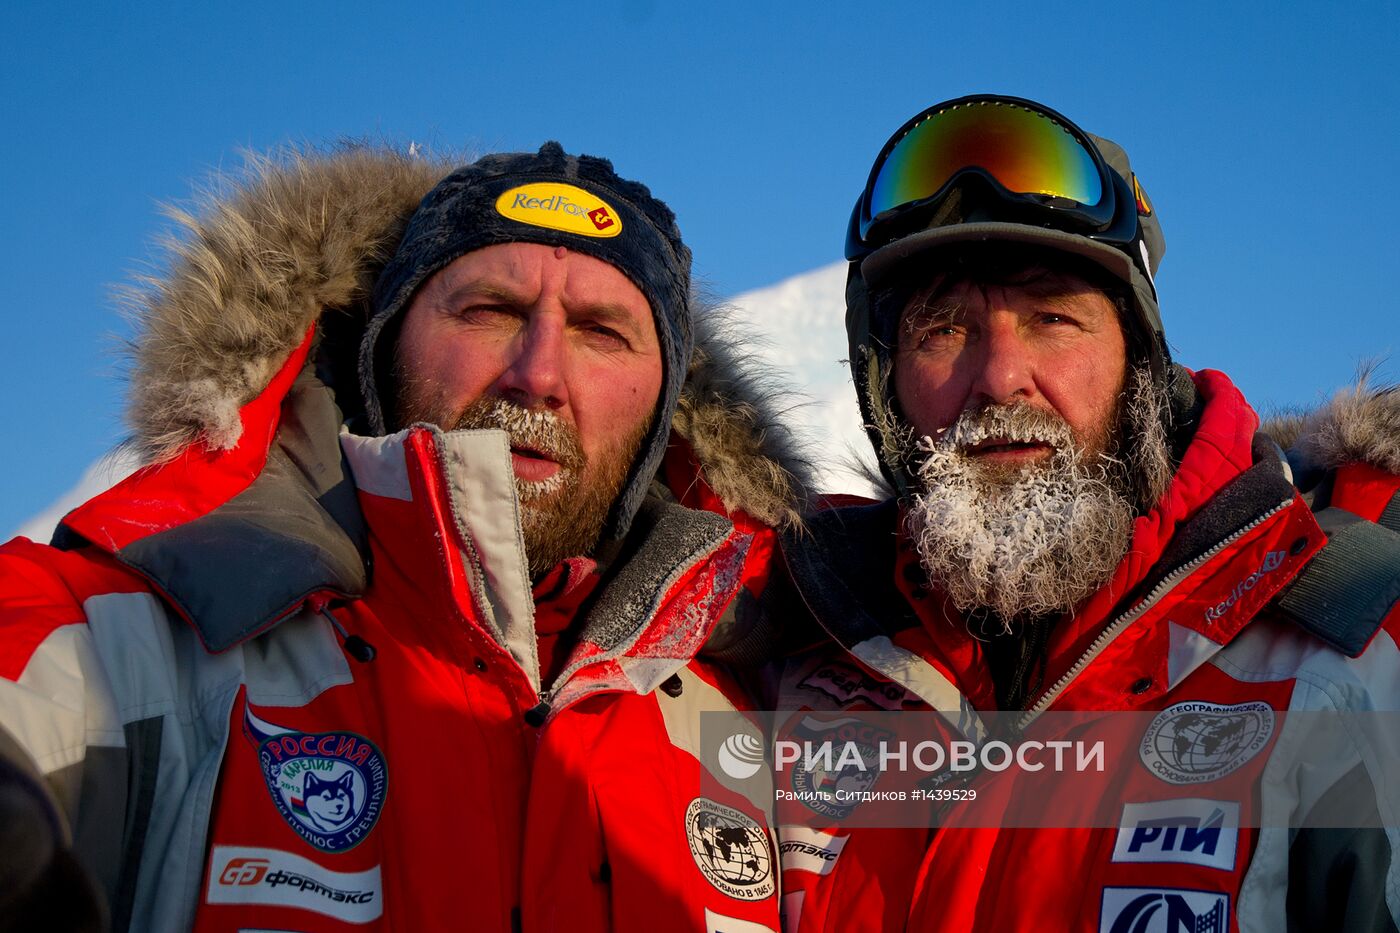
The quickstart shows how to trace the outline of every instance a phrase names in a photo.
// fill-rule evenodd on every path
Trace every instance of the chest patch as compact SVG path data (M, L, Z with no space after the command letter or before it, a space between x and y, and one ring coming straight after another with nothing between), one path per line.
M685 829L691 852L698 868L711 884L729 897L745 901L763 900L775 894L776 884L773 859L767 835L759 824L745 813L704 797L697 797L690 803L685 816Z
M377 746L361 735L343 731L305 733L279 726L255 716L250 706L245 708L245 730L258 749L258 761L274 805L291 828L313 847L331 853L353 848L367 837L381 814L387 793L387 765Z
M1275 718L1274 710L1266 703L1259 701L1228 705L1199 701L1189 701L1170 706L1156 715L1144 734L1140 748L1141 762L1156 776L1170 784L1193 784L1213 781L1233 772L1257 755L1273 734Z
M1099 933L1227 933L1231 928L1229 894L1191 889L1107 887L1102 893Z
M791 765L791 785L796 798L815 813L836 820L845 820L861 802L861 794L870 790L881 774L879 751L881 744L895 739L894 733L870 725L852 717L830 720L805 715L792 729L790 739L805 748L818 750L816 755L804 755Z
M891 682L872 677L856 666L838 661L823 661L802 676L797 687L820 694L836 702L839 708L843 708L860 703L867 703L878 709L900 711L910 695L904 688Z

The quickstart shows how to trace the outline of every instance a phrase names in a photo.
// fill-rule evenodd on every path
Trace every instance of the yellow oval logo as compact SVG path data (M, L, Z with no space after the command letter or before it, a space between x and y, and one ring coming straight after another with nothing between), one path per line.
M610 205L591 193L575 186L558 183L532 183L510 189L500 195L495 204L497 212L506 217L523 223L592 237L609 238L619 235L622 230L622 220Z

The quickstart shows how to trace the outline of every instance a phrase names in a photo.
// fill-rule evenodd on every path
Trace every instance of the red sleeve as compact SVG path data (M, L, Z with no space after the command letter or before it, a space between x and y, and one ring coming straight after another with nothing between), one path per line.
M34 653L49 635L62 626L85 622L82 604L89 597L103 593L138 592L144 588L138 579L92 548L68 553L21 537L0 546L0 676L13 681L18 679Z

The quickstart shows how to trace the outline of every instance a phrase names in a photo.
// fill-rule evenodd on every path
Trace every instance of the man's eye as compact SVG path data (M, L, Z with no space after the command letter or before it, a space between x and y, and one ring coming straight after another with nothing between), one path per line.
M483 321L499 317L509 317L516 316L516 312L507 306L499 305L469 305L458 312L459 316L468 320L479 320Z
M627 340L621 333L609 326L597 323L590 323L583 326L584 332L602 342L619 346L627 346Z
M929 323L914 330L909 334L911 346L921 347L943 343L956 338L960 332L958 327L951 323Z

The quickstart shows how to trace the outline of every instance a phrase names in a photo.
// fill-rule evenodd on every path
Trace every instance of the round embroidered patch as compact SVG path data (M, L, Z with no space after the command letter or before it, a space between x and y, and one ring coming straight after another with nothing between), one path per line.
M871 789L881 775L878 745L893 740L895 733L864 725L858 718L844 718L828 721L812 716L804 716L791 732L791 740L803 743L804 748L831 748L835 753L824 758L804 756L791 765L791 786L799 801L815 813L836 820L846 819L861 802L861 795Z
M1259 701L1228 705L1199 701L1189 701L1173 705L1159 712L1145 731L1140 748L1140 757L1144 765L1160 779L1173 784L1192 784L1213 781L1233 772L1253 758L1266 744L1273 733L1275 717L1274 710L1266 703Z
M366 839L382 812L387 792L387 767L383 756L373 742L357 734L343 731L305 733L276 726L253 715L250 708L244 717L251 737L258 743L258 759L274 804L286 822L309 844L328 853L350 849Z
M732 898L748 901L763 900L773 895L776 888L772 855L767 834L757 822L742 811L723 805L704 797L697 797L690 803L685 816L685 828L692 855L700 871L715 888Z

